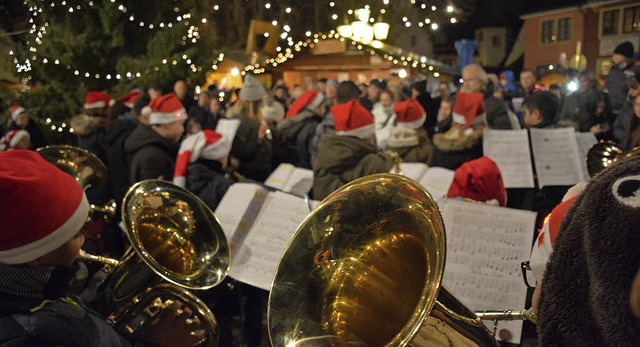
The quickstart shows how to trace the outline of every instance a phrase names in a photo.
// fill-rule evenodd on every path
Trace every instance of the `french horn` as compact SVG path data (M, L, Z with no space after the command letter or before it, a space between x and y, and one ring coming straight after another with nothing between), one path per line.
M591 147L587 154L587 166L589 174L592 178L594 176L603 170L615 164L620 161L631 157L640 155L640 145L629 150L624 151L613 142L611 141L604 141L596 144Z
M438 206L426 190L414 180L395 174L376 174L353 181L329 195L300 225L285 251L279 264L272 284L268 307L268 329L272 346L402 346L406 345L498 346L497 342L478 316L466 307L442 286L446 247L445 227Z

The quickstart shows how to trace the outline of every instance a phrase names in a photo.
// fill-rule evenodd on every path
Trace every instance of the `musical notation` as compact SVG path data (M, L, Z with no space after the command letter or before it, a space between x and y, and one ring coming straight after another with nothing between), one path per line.
M496 164L500 170L506 188L534 188L534 180L529 147L529 143L527 130L505 130L485 129L483 133L483 149L484 155L492 159Z
M580 162L582 157L579 153L574 128L560 128L558 129L531 129L531 137L533 153L539 186L563 186L574 185L583 181L584 177L583 170Z

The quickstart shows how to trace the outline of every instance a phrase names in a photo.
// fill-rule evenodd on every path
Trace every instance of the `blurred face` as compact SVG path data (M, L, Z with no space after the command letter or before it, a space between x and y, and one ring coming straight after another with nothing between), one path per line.
M218 114L220 111L220 103L218 99L214 98L213 97L210 101L209 105L209 109L212 114Z
M462 74L463 78L463 82L461 90L466 93L481 93L484 85L478 78L478 74L476 70L472 68L468 69L464 69Z
M73 264L78 257L79 252L84 242L84 235L80 232L70 240L55 250L39 258L28 263L31 266L69 266Z
M381 90L380 88L374 85L370 85L367 89L367 95L370 100L379 100L380 96Z
M450 94L449 89L449 88L448 84L444 83L440 83L438 90L441 96L447 96Z
M325 96L330 99L335 98L337 94L336 95L337 91L336 88L332 86L327 86L325 90Z
M161 96L161 92L158 90L150 88L147 92L151 100L157 97Z
M634 113L636 117L640 119L640 96L636 96L634 100L633 107Z
M285 97L285 93L284 89L280 88L277 88L275 91L275 97L279 98L280 99L284 99Z
M30 149L31 145L30 140L28 137L25 137L17 143L14 147L14 149L23 149L27 150Z
M203 93L200 93L198 96L198 105L204 109L207 110L209 109L210 99L210 98L207 94Z
M582 93L586 93L589 89L591 85L588 79L586 78L581 78L583 77L579 78L579 91Z
M183 81L179 81L175 83L174 88L174 92L180 99L184 99L187 93L187 87L185 82Z
M451 114L452 110L452 104L449 102L444 101L446 102L441 102L440 108L438 112L437 120L438 122L442 121L447 118Z
M613 54L612 56L612 60L615 65L618 65L622 63L626 60L626 57L620 54Z
M523 88L527 91L528 91L532 90L535 84L535 77L531 71L525 71L520 74L520 83Z
M184 123L186 122L183 120L171 123L159 125L155 125L154 128L160 135L173 143L178 143L182 136L185 130Z
M530 128L540 124L541 120L541 118L539 110L536 110L530 111L526 104L523 108L523 123L525 128Z
M390 94L386 92L380 94L380 103L386 107L392 105L393 101L392 98Z
M26 128L29 123L29 117L28 113L24 112L23 111L16 119L16 125L22 129Z

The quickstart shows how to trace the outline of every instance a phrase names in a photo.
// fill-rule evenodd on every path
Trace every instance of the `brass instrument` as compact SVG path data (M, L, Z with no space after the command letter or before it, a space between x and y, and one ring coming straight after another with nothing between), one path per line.
M386 158L392 160L393 162L393 169L394 173L399 175L403 175L401 168L402 158L397 152L389 150L385 150L383 153Z
M414 180L394 174L376 174L353 181L328 196L302 223L291 240L280 262L272 284L268 308L269 335L273 346L330 346L361 345L382 346L429 345L498 346L497 342L478 316L466 307L442 286L446 247L445 227L438 206L425 189Z
M214 316L206 305L186 289L203 290L214 287L226 277L230 262L229 245L220 224L207 205L189 191L164 181L156 180L146 180L133 185L124 197L122 209L122 218L126 236L132 245L120 261L98 256L82 254L83 259L104 263L112 270L109 279L99 289L104 299L102 312L117 331L135 335L141 332L142 321L151 319L173 300L179 300L192 310L195 316L199 318L206 333L206 345L216 345L218 338L218 326Z
M611 141L603 141L592 146L588 152L587 157L587 167L591 178L603 170L627 158L640 155L640 145L629 150L624 151Z
M66 145L57 145L38 148L37 152L47 161L74 178L85 191L89 192L104 187L107 182L107 169L104 163L94 154L88 151L78 147ZM111 219L115 216L116 208L115 200L111 200L102 206L98 206L91 204L90 214L89 218L95 221L101 218L107 221Z

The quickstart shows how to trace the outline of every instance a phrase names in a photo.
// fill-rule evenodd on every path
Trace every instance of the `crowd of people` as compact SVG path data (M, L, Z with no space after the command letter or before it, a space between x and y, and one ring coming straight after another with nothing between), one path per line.
M482 155L482 129L513 129L573 127L580 132L590 132L600 140L613 141L624 150L640 146L640 68L633 59L635 49L629 41L617 46L612 57L614 64L602 86L590 70L578 74L579 88L570 94L565 89L537 86L535 72L523 69L516 84L511 70L498 75L488 74L480 65L472 64L462 69L462 83L457 91L450 90L451 83L443 81L433 94L424 80L410 84L394 75L369 81L366 85L322 79L289 89L281 79L269 90L252 75L246 74L241 90L221 92L215 84L192 98L184 81L176 81L172 93L164 94L157 84L150 85L145 92L137 88L115 101L105 92L87 92L83 113L71 118L77 146L93 153L107 165L109 173L109 184L98 194L91 195L89 203L102 204L112 197L119 205L131 185L146 179L168 180L195 193L214 211L230 185L239 180L263 182L281 162L313 170L314 180L309 196L320 201L338 188L355 179L372 174L389 172L398 160L458 170L449 197L462 197L485 202L493 200L504 206L538 212L539 227L570 187L553 187L505 190L495 164ZM73 312L57 304L67 301L64 287L51 287L71 278L68 269L83 242L79 232L87 212L87 199L74 181L56 173L54 169L31 151L48 143L26 108L13 104L1 144L0 183L4 204L2 220L11 232L3 235L0 250L0 271L6 280L0 287L0 311L15 319L3 325L21 327L21 334L0 335L0 341L15 339L27 341L61 341L64 329L51 336L39 334L50 318L44 310L72 315L80 321L73 324L103 331L89 311ZM244 338L248 345L257 345L261 342L267 292L227 279L209 303L220 320L222 345L231 345L231 318L241 310L245 321ZM116 220L104 227L110 241L101 252L116 258L124 253L124 240ZM34 209L18 202L31 193L33 200L60 201L61 213L42 208L33 216L25 216L25 212ZM76 336L86 346L109 341L110 345L126 344L119 337L101 333L93 337ZM241 121L234 138L216 131L217 121L229 118ZM185 311L173 306L175 312L149 329L165 338L162 328L169 320L184 319ZM473 178L487 171L471 165L494 168L482 181L493 188L485 194ZM175 332L170 338L201 338L195 326ZM44 299L55 302L34 313L28 311ZM22 190L14 187L22 178L32 182ZM549 255L535 266L538 279ZM146 342L166 345L157 338L147 336ZM31 316L43 318L28 324L21 320ZM27 218L37 225L23 225Z

